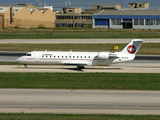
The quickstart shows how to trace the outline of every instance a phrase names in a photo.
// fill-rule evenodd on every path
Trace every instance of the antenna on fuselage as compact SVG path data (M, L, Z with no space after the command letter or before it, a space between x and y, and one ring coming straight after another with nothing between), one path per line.
M44 51L47 52L47 49Z
M72 50L69 51L72 52Z

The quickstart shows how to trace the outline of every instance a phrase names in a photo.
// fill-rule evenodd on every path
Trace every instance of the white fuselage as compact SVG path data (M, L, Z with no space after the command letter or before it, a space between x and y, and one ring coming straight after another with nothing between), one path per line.
M121 62L129 61L134 59L135 55L130 55L120 53L122 52L111 53L112 54L116 55L118 57L114 58L115 57L107 58L99 58L98 56L100 52L75 52L69 51L71 52L60 51L62 52L56 51L32 51L34 52L30 52L25 56L23 56L17 59L17 63L18 62L25 64L56 64L73 65L84 65L82 66L89 65L104 65ZM109 54L111 52L104 52L102 53Z
M69 51L71 52L59 51L35 51L27 53L26 55L21 57L17 59L17 62L22 63L27 67L26 64L57 64L72 65L76 65L78 69L79 68L82 69L87 65L107 65L109 64L122 62L129 61L133 60L135 57L135 55L140 47L143 41L144 40L137 39L133 39L135 40L132 40L125 46L121 52L117 52L113 53L109 52L75 52Z

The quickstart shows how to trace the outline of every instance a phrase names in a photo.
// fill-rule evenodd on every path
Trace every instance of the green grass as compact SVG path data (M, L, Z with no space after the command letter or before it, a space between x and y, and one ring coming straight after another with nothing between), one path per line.
M160 82L159 77L160 79L160 74L138 73L139 74L131 73L53 73L4 73L0 73L0 88L23 88L50 89L100 89L125 90L160 90Z
M49 51L71 51L69 50L78 51L95 51L93 52L104 51L117 52L122 50L127 44L111 44L107 43L109 44L0 44L0 51L32 51L43 51L47 49ZM160 55L160 43L143 43L137 54L156 55ZM113 46L119 46L119 50L113 50Z
M13 114L15 113L10 113L4 114L6 113L0 113L0 119L3 120L159 120L160 118L160 116L158 115L116 115L100 114L88 114L90 115L82 114L31 114L17 113Z
M39 51L43 51L47 49L49 51L71 51L69 50L78 51L113 51L113 47L114 45L118 45L120 48L121 49L127 44L0 44L0 51L32 51L36 50ZM156 43L155 45L157 45Z
M114 38L118 38L116 39L123 38L154 38L160 38L160 37L159 33L155 32L156 33L148 32L117 32L111 31L113 32L101 31L67 31L63 32L55 31L57 32L53 32L47 33L49 32L43 33L1 33L0 38L1 39L92 39L99 39Z
M138 30L130 29L92 29L74 28L54 28L52 29L8 29L4 29L0 30L0 39L91 39L89 38L95 39L116 38L160 38L160 34L159 36L160 30L146 30L136 29Z

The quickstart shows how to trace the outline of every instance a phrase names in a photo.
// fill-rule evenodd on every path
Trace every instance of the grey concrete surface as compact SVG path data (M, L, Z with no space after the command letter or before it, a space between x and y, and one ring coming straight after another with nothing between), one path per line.
M60 66L55 65L51 66L47 65L30 65L26 66L29 68L24 68L24 66L22 65L16 66L18 65L0 65L0 72L54 72L52 73L56 72L73 73L82 73L97 72L101 72L118 73L160 73L160 64L148 64L149 63L142 65L143 64L138 64L137 67L132 64L132 66L131 67L129 63L129 66L125 65L127 66L122 65L116 66L86 66L85 69L80 70L75 66L64 66L58 65Z
M42 89L0 89L0 112L7 113L13 112L24 113L62 113L85 114L96 114L94 113L101 114L138 114L142 115L143 114L147 114L160 115L160 91L148 91L114 90L56 90L48 89L50 90Z
M50 43L55 44L61 44L59 43L63 44L67 43L80 44L80 43L83 44L90 44L105 43L127 43L133 39L0 39L0 42L1 44L6 43L24 43L39 44L46 44ZM160 43L160 39L141 39L144 40L144 43Z
M18 57L20 56L0 56L0 62L16 62L16 59L20 58Z

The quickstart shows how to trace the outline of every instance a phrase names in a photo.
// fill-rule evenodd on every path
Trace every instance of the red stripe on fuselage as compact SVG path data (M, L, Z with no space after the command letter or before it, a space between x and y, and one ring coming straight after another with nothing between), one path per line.
M92 62L92 59L60 59L56 58L55 59L51 58L40 58L40 60L91 60ZM35 59L37 58L25 58L29 60ZM93 59L94 60L107 60L105 59Z

